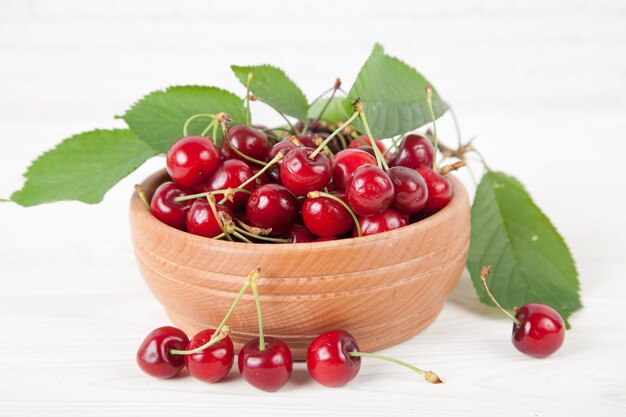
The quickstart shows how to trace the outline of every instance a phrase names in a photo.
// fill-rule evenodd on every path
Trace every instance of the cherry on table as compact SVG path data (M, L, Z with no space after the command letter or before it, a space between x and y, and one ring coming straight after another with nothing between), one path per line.
M136 359L139 366L144 372L152 376L160 378L171 378L178 374L185 364L183 356L170 354L171 350L184 350L189 342L187 335L180 329L170 326L164 326L156 329L149 333L143 341L137 352Z
M357 149L346 149L339 152L335 155L331 162L331 168L333 180L333 183L337 189L341 191L345 190L346 185L354 171L358 168L364 165L376 165L376 161L375 156L360 149L356 148Z
M173 201L178 197L192 195L192 191L184 187L178 185L169 181L161 184L156 190L152 198L150 205L150 211L157 219L166 224L177 229L186 231L186 224L187 214L192 205L193 200L187 200L179 202Z
M394 186L395 194L391 207L397 211L404 214L413 214L418 212L424 208L428 199L428 187L426 182L422 176L416 171L410 168L399 166L389 168L387 172Z
M373 165L365 165L356 169L351 176L347 184L345 193L347 201L357 215L367 216L382 212L390 206L394 199L395 192L393 184L390 178L381 168Z
M236 153L231 147L235 148L243 154L259 161L265 161L270 151L270 146L268 138L262 131L243 125L234 125L228 131L228 140L224 140L222 146L222 153L226 159L235 159L246 160Z
M203 182L217 169L220 164L220 152L213 142L211 138L200 136L188 136L175 141L168 151L166 157L166 163L167 171L171 178L178 184L185 187L193 187L199 185Z
M226 336L216 343L200 352L184 356L185 364L190 374L200 380L211 383L217 382L221 380L228 374L232 367L234 360L234 347L232 341L229 336ZM204 345L210 341L215 331L214 329L208 329L198 333L189 341L186 350L192 350Z
M197 199L192 205L187 215L187 221L186 223L188 232L197 235L212 238L224 233L221 226L216 218L210 203L208 201L201 199ZM218 216L225 214L232 219L233 214L230 208L223 205L218 204L215 206Z
M305 196L308 192L322 189L327 186L331 179L330 160L320 152L312 158L311 155L315 150L305 147L293 149L286 154L280 166L280 178L284 186L298 196Z
M428 198L422 212L425 214L433 214L441 210L449 203L452 198L453 191L451 182L446 177L441 175L430 168L426 167L421 167L416 169L426 182L428 190Z
M362 232L362 236L366 236L385 232L403 227L409 224L409 216L398 212L392 209L387 209L382 212L369 216L359 216L358 219ZM358 235L356 227L353 230L353 236L355 237Z
M246 208L246 215L250 223L256 227L267 228L271 228L273 234L278 235L286 231L289 227L296 215L298 210L298 206L296 198L293 193L283 186L276 184L266 184L253 191L248 200Z
M416 133L412 133L405 136L400 143L399 150L390 161L390 166L403 166L415 169L422 167L433 167L434 151L434 147L431 141L426 137Z
M272 392L276 391L285 385L291 377L293 366L292 355L290 350L286 343L279 339L271 337L266 337L264 350L260 350L260 343L258 338L253 339L244 345L240 351L238 357L238 368L243 378L249 383L257 388L267 391Z

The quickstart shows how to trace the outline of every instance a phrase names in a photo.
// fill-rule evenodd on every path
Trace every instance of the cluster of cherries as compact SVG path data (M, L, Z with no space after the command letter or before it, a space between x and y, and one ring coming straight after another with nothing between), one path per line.
M258 288L256 281L260 272L257 268L250 273L236 298L221 323L215 330L209 329L199 332L190 340L182 330L169 326L161 327L154 330L144 339L137 352L137 362L141 369L149 375L160 378L171 378L176 376L184 366L192 376L202 381L213 383L220 381L231 371L235 357L234 348L226 323L238 302L250 286L254 295L257 310L259 327L259 336L245 344L238 353L238 369L243 378L254 387L271 392L277 391L287 383L291 376L293 367L292 354L287 344L278 338L264 336ZM314 380L323 385L333 387L344 385L355 377L360 369L361 357L366 356L390 361L406 367L423 376L426 381L433 383L442 383L437 375L430 371L425 371L402 361L377 354L361 352L354 337L344 330L333 330L317 336L311 343L307 351L307 368Z
M434 163L436 151L429 137L416 133L407 134L398 145L387 150L383 142L372 138L362 109L357 101L354 115L332 132L327 123L311 120L306 128L301 123L288 133L242 125L228 126L228 115L194 115L212 118L211 125L222 125L223 139L220 149L209 136L186 136L174 142L166 155L167 171L171 179L158 187L149 206L154 216L172 227L205 237L253 242L298 243L370 235L399 228L435 213L447 205L452 197L452 185L446 177L449 167L436 172ZM367 135L359 134L350 123L359 116L364 123ZM292 134L300 129L306 134Z

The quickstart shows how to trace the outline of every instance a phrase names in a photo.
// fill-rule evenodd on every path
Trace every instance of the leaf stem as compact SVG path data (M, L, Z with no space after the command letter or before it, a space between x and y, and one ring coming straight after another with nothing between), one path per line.
M314 159L330 141L355 119L360 114L355 111L349 119L340 126L325 139L309 156L310 159Z
M250 283L252 291L254 295L257 313L259 332L259 351L265 351L265 342L263 330L262 315L261 309L260 298L256 281L258 277L258 273L257 275L250 279Z
M425 371L415 366L403 361L383 355L365 352L353 351L354 352L349 352L349 356L356 357L369 357L387 361L400 365L409 369L415 372L424 377L425 380L431 383L436 384L444 383L436 374L431 371Z
M521 322L508 311L501 306L495 298L490 291L486 282L487 277L490 275L492 266L491 265L487 265L482 267L480 274L480 277L484 288L487 294L494 304L503 312L515 323L520 326Z
M250 87L253 76L253 73L249 72L247 75L246 90L246 125L249 126L251 125L251 121L250 100Z

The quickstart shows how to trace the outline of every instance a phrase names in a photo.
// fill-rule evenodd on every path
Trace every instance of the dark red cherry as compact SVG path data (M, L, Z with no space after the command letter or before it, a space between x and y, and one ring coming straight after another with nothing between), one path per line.
M296 198L293 193L283 186L276 184L268 184L260 187L253 191L248 200L246 211L247 218L252 225L263 228L272 228L272 234L278 235L286 231L289 227L296 215L298 210L298 206Z
M370 165L375 165L376 161L375 157L368 153L359 149L346 149L337 153L332 160L331 165L331 169L333 178L333 182L336 188L341 191L345 190L345 188L350 177L355 170L361 166L369 164Z
M232 367L234 360L234 347L232 341L228 335L224 339L220 340L211 346L198 353L184 356L186 366L190 374L201 381L212 383L220 381L228 374ZM200 332L193 337L185 350L192 350L201 346L208 342L214 333L214 329L209 329Z
M449 203L452 197L452 185L448 179L427 167L422 167L417 169L417 172L423 177L426 182L428 190L428 198L422 212L425 214L433 214L439 211Z
M371 235L380 233L406 226L409 222L409 216L407 215L401 214L392 209L388 209L380 213L370 216L359 216L358 220L360 224L363 236ZM353 230L353 236L358 236L356 229L355 227Z
M306 361L308 370L313 379L324 386L335 387L341 386L354 379L360 370L361 358L350 356L350 353L360 351L355 338L349 333L342 330L334 330L322 334L318 336L313 340L308 348Z
M305 225L313 234L322 237L326 237L342 235L351 229L354 224L352 217L346 208L337 201L327 197L321 197L317 198L308 198L304 200L302 208L302 218ZM343 195L334 192L335 196L343 199Z
M307 131L313 133L331 133L331 132L328 126L328 122L324 120L309 119ZM295 126L295 130L301 133L304 128L304 124L302 121L298 121Z
M240 373L246 381L255 387L266 391L273 392L278 390L286 384L291 377L293 364L291 352L286 343L279 339L271 337L265 337L265 349L261 351L258 338L252 340L243 346L238 356L238 365Z
M229 146L226 140L223 140L222 153L226 159L235 159L246 160L231 149L231 145L245 155L260 161L265 161L270 151L270 145L267 136L262 131L243 125L235 125L228 130Z
M193 195L192 191L169 181L160 185L155 192L151 200L150 209L151 213L160 221L172 227L182 230L186 230L186 224L187 214L194 200L187 200L179 202L174 202L175 198L182 196Z
M223 232L214 214L208 201L199 199L193 203L188 213L186 225L188 232L197 235L212 238L219 235ZM233 216L231 209L223 205L218 204L216 206L217 214L224 213L232 218Z
M350 142L349 147L350 148L357 148L363 146L372 146L371 143L370 139L365 135L361 135L361 140L355 139ZM383 153L386 151L386 147L383 142L379 140L375 140L377 146L379 150Z
M399 147L399 150L390 161L390 166L404 166L415 169L422 167L433 167L434 150L434 146L428 138L416 133L412 133L407 135L403 138Z
M314 241L316 237L304 226L300 224L294 223L289 227L289 230L285 233L284 238L289 239L291 243L305 243Z
M210 138L199 136L189 136L178 140L171 146L167 153L166 160L167 171L171 178L178 184L185 187L193 187L198 185L205 181L218 167L221 163L219 150L215 145Z
M184 366L185 362L182 355L172 355L169 350L185 350L189 341L187 335L181 330L177 328L169 326L165 326L156 329L147 335L137 351L136 359L139 366L144 372L152 376L160 378L173 378Z
M306 134L302 135L298 135L297 137L298 139L304 147L308 147L313 149L317 148L317 146L313 140L314 136L313 134Z
M220 190L224 190L230 188L239 188L239 186L254 175L252 169L243 161L233 159L224 161L220 167L211 175L198 192L203 192ZM245 207L249 194L242 192L235 193L233 202L227 201L224 205L235 209ZM253 191L256 183L252 182L243 188L249 191ZM215 194L216 201L223 200L224 194Z
M410 168L401 166L397 166L390 168L387 172L394 185L395 195L391 208L403 214L411 214L416 213L423 209L428 199L428 188L425 180L418 172Z
M320 152L313 158L310 157L314 150L310 148L296 148L286 154L280 166L280 177L284 186L298 196L305 196L308 192L322 189L327 186L331 179L330 160Z
M350 206L356 214L363 216L373 215L379 213L388 208L394 199L394 187L392 182L388 175L379 167L372 165L365 165L356 169L350 178L346 186L346 198Z
M371 146L360 146L351 149L357 149L365 152L376 158L376 154L374 150Z
M565 334L565 325L563 320L559 313L547 305L534 303L530 303L523 306L517 310L515 317L521 324L514 323L512 334L512 342L519 351L532 356L539 357L546 357L559 349L563 342Z

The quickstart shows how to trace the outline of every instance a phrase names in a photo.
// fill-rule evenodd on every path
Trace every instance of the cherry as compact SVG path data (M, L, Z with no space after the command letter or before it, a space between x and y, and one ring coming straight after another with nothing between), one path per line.
M552 308L544 304L536 303L529 303L516 310L515 317L500 305L490 291L487 285L486 280L491 271L491 265L487 265L482 268L480 276L484 287L488 295L497 307L507 315L514 322L512 332L512 343L519 351L528 355L540 358L546 357L558 350L564 341L565 333L565 326L564 321L558 312Z
M274 167L273 167L268 170L260 175L255 179L255 188L268 184L272 183L276 183L279 178L279 174L278 170ZM252 166L251 168L254 175L256 175L263 167L257 166Z
M152 376L160 378L173 378L184 366L185 362L183 357L179 355L171 354L170 350L181 349L185 349L189 341L187 335L181 330L177 328L169 326L165 326L156 329L148 334L138 349L136 357L139 367L146 373Z
M187 136L173 143L167 153L166 160L167 171L171 178L178 184L185 187L193 187L202 183L217 169L220 164L220 154L218 149L210 138L202 136Z
M399 147L399 150L390 161L390 166L403 166L415 169L422 167L432 167L433 163L435 150L433 145L429 139L417 133L413 133L407 135L403 138Z
M361 150L369 154L375 158L376 158L376 154L372 146L359 146L351 149L356 149Z
M368 146L372 147L371 142L367 135L360 135L361 140L357 139L352 140L349 145L348 147L351 148L357 148L363 146ZM379 150L383 153L386 151L386 147L383 142L379 140L375 140L375 142Z
M416 170L423 178L427 184L428 192L428 198L422 211L426 214L433 214L439 211L449 203L452 197L452 185L448 179L427 167L421 167Z
M205 200L199 199L194 202L189 211L187 217L187 229L190 233L210 238L215 237L223 233L222 226L216 217L210 203ZM231 218L233 217L231 209L226 206L217 204L215 207L218 216L222 216L225 214Z
M352 216L346 207L338 201L327 196L321 196L317 198L308 198L303 202L302 211L302 218L305 225L312 233L320 237L326 237L337 236L345 233L351 229L354 223ZM345 197L341 194L333 193L329 195L334 196L341 200Z
M409 216L407 215L401 214L392 209L387 209L382 212L371 216L359 216L358 220L361 227L362 235L363 236L371 235L384 232L406 226L409 222ZM356 227L353 232L353 236L358 237Z
M291 243L304 243L311 242L315 240L315 236L304 226L300 224L293 223L289 228L284 237L290 240Z
M331 167L333 182L338 190L344 190L351 175L356 169L363 165L376 165L376 161L375 156L359 149L347 149L337 153L332 160Z
M364 216L371 215L382 212L390 206L394 199L394 187L392 182L388 175L380 168L374 165L365 165L355 169L346 186L346 198L350 206L356 214Z
M234 159L247 160L231 148L236 149L247 157L260 161L266 160L270 150L270 145L267 136L262 131L243 125L234 125L228 131L228 140L223 140L222 153L226 159Z
M268 184L260 187L253 191L248 200L246 214L251 224L258 227L272 229L273 234L280 234L286 231L296 215L298 210L297 200L293 193L283 186L276 184ZM291 154L290 151L287 155Z
M203 381L212 383L220 381L228 374L232 367L234 360L234 347L231 338L226 335L225 337L214 344L197 353L184 356L186 366L190 374L196 378ZM200 332L193 337L187 346L186 350L192 350L204 345L211 340L211 339L216 330L208 329Z
M221 190L225 190L229 188L237 188L243 183L254 175L253 171L245 162L234 159L224 161L202 186L195 189L198 192L203 192ZM228 201L223 204L233 209L245 207L248 198L248 194L244 192L238 192L234 194L233 202ZM251 192L254 190L254 184L250 183L243 187L245 189ZM214 194L218 201L224 197L224 194Z
M410 168L399 166L389 168L387 172L394 186L395 194L394 200L390 207L403 214L411 214L416 213L423 209L426 204L428 197L428 188L425 180L418 172Z
M183 196L191 195L192 191L168 181L160 185L156 190L152 198L150 205L150 212L160 221L170 226L180 230L186 230L186 224L187 214L192 205L193 201L191 200L176 202L175 198Z
M288 139L284 139L272 146L270 150L268 155L267 160L268 161L275 157L282 149L286 150L287 152L297 147L297 146ZM280 165L283 161L279 161L276 165Z
M314 150L310 148L294 148L286 154L280 166L280 177L283 184L297 196L303 196L311 191L323 189L331 180L330 160L324 155L320 153L313 155Z

